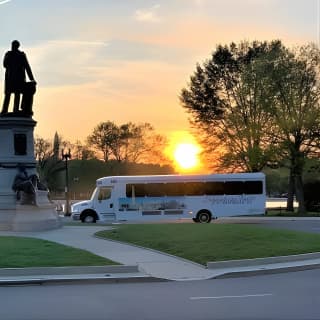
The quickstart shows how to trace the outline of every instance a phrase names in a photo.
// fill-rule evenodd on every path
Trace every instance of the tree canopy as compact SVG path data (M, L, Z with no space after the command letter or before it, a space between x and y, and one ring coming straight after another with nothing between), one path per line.
M220 168L228 168L229 170L260 171L275 154L273 141L267 134L272 128L272 117L266 111L272 102L266 89L265 84L268 76L265 72L266 61L275 60L281 54L284 49L280 41L271 42L243 42L238 45L232 43L228 46L218 46L210 58L202 66L198 64L195 72L191 77L188 86L182 90L180 98L183 106L192 116L192 124L204 138L206 151L213 154L218 148L223 147L223 155L221 159Z

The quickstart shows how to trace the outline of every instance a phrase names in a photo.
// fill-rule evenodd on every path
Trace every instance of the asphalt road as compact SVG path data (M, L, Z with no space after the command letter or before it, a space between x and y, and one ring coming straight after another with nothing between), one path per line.
M263 217L259 217L255 218L253 217L243 218L245 217L237 218L233 218L223 219L223 218L215 220L213 223L228 223L243 224L260 225L265 227L269 227L279 229L285 229L299 231L314 233L320 233L320 218L311 218L307 220L300 218L295 218L295 217L283 219L283 220L279 217L264 219Z
M302 319L307 320L320 318L320 284L317 280L320 276L320 270L254 277L226 279L220 279L204 281L148 283L77 285L0 287L0 319L11 320L15 319L32 320L55 320L110 319L114 320L127 319L151 320L162 319L204 320L225 319L244 319L248 320L271 319Z
M320 233L320 220L305 220L291 219L293 220L283 221L270 221L266 223L264 223L265 226L280 229L286 229L299 231L315 233Z

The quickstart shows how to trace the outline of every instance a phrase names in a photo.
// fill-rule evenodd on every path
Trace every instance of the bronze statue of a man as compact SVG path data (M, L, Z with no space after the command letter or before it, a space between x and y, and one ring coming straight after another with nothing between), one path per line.
M20 99L20 94L24 93L26 84L26 72L29 78L34 84L34 88L36 83L29 64L25 53L19 50L20 45L19 41L15 40L11 44L11 51L6 52L5 57L4 55L3 65L6 70L5 73L5 95L1 114L5 114L8 113L8 108L9 106L11 93L14 93L14 105L13 112L16 113L19 111Z

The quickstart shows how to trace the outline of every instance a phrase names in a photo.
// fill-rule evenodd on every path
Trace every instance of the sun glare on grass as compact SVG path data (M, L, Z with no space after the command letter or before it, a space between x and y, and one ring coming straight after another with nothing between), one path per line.
M179 143L175 148L173 156L175 161L181 169L186 170L188 170L196 168L199 164L199 160L198 156L199 152L200 151L198 146L194 144L190 143Z

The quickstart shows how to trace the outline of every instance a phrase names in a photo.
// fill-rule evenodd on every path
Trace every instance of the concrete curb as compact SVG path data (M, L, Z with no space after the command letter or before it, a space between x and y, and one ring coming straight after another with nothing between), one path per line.
M230 268L239 267L245 267L271 264L280 263L294 262L310 260L315 259L320 259L320 251L315 253L311 253L295 255L286 256L282 256L262 258L249 259L239 260L221 261L215 262L207 262L207 268L210 269Z
M14 285L12 286L23 285L54 285L77 284L88 284L111 283L129 283L164 282L169 280L147 276L131 276L125 277L109 276L111 277L103 276L97 276L93 277L89 277L69 278L65 277L57 278L36 278L10 279L0 279L0 286L7 286Z
M316 264L302 265L290 266L274 268L268 268L261 266L259 268L251 270L233 271L228 272L228 271L220 275L214 276L209 279L223 279L230 278L245 277L249 277L261 275L279 274L283 273L292 272L304 271L318 269L320 268L320 263L314 263Z
M77 267L56 267L24 268L8 268L0 269L0 286L19 285L33 285L56 284L96 283L112 283L145 282L156 282L167 281L167 280L158 278L138 272L138 266L124 266L99 266Z
M91 274L118 273L139 273L138 266L114 265L108 266L86 266L64 267L48 267L26 268L0 268L0 277L8 277L12 276L16 277L23 276L30 276L61 275L68 275Z

